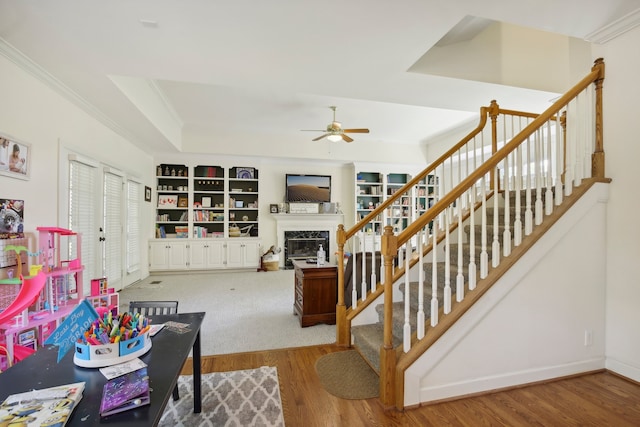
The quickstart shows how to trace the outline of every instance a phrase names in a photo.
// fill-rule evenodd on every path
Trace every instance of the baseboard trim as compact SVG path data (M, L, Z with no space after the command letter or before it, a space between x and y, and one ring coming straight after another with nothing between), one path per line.
M422 387L420 391L420 400L423 404L432 404L444 401L462 398L532 385L537 383L553 381L564 378L596 372L605 371L605 358L596 358L563 365L551 366L475 379L468 381L454 383L433 387Z
M607 356L605 365L608 370L620 376L636 382L640 383L640 368L620 361L614 358L608 357Z

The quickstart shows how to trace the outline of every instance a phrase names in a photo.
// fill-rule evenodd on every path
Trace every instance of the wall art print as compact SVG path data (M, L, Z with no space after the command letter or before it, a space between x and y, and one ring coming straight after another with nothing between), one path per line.
M0 199L0 239L20 238L24 236L24 200Z
M5 134L0 133L0 175L2 175L25 180L29 179L31 159L31 145L27 143L17 140Z

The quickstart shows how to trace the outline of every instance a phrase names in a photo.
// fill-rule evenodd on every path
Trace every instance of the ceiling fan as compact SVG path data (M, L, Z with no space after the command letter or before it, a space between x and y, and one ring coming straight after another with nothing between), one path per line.
M313 139L312 141L317 141L326 137L331 141L335 142L338 141L343 140L347 142L351 142L354 140L345 133L369 133L369 129L362 128L358 129L342 129L341 123L335 120L335 116L336 106L331 106L330 109L333 110L333 121L327 126L325 130L305 130L303 131L325 132L324 134L318 137Z

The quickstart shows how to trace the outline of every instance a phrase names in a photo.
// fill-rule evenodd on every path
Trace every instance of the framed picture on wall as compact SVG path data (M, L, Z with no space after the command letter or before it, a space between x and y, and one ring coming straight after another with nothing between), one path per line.
M147 186L145 186L145 196L144 198L146 202L150 202L151 200L151 188Z
M32 152L30 144L17 140L5 134L0 133L0 174L11 177L26 180L30 178L30 168Z

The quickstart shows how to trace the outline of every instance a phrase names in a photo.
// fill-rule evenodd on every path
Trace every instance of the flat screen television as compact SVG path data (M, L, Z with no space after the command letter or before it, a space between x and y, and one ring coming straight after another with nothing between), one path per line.
M319 203L331 201L331 176L325 175L286 174L286 191L285 198L287 202L298 202Z

